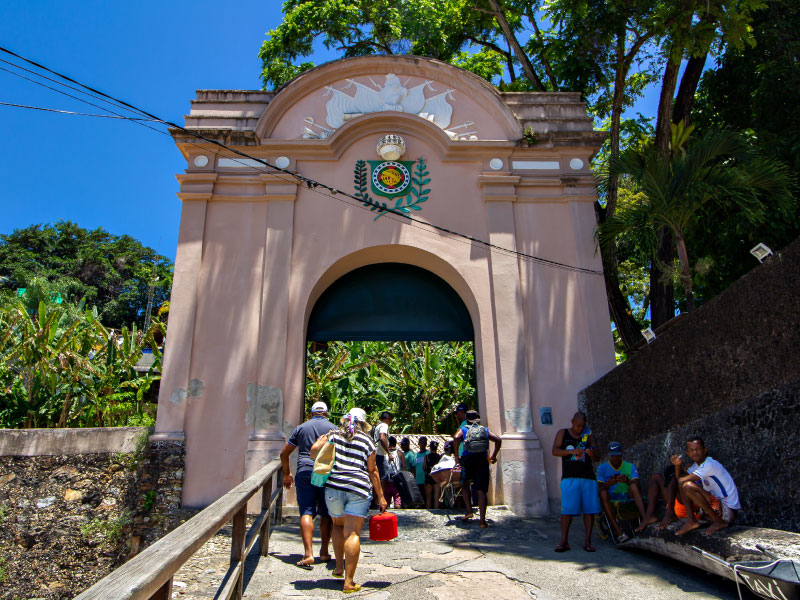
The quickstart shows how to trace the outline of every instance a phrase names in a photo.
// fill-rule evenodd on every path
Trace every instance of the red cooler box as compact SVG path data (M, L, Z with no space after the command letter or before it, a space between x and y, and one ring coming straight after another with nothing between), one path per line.
M369 523L369 536L371 541L388 541L397 537L398 533L398 525L397 516L393 513L385 512L371 517Z

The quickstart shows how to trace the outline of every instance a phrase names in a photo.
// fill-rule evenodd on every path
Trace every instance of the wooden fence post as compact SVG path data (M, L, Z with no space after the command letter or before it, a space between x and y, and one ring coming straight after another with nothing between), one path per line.
M260 530L259 550L260 556L268 556L269 550L269 546L270 528L272 516L270 508L271 504L273 485L273 480L271 477L262 489L262 512L266 511L263 523ZM282 486L282 478L277 480L277 486Z
M171 600L172 592L172 588L173 578L170 578L163 586L150 597L150 600Z
M242 598L243 588L245 549L246 523L247 506L246 503L234 514L232 525L231 550L231 556L230 561L232 566L238 562L242 563L237 580L232 598L239 600Z

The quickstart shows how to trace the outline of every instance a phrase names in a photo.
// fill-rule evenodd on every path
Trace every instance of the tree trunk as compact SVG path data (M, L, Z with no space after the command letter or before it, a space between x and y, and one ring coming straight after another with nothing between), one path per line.
M694 97L706 62L707 52L700 56L692 57L688 60L686 68L682 77L675 102L672 118L672 122L676 124L683 121L685 125L689 124Z
M674 256L674 246L671 232L662 227L657 234L659 241L655 258L651 261L649 278L651 325L654 329L659 327L674 317L674 287L671 281L663 282L663 272L660 267L661 264L671 264ZM667 63L662 80L662 84L657 112L657 120L654 145L665 160L669 160L670 151L672 104L681 62L679 58L670 57Z
M669 148L671 136L670 125L672 122L672 113L673 99L677 83L677 79L681 63L680 57L676 58L670 57L667 62L662 80L662 84L657 112L657 121L655 135L655 147L660 154L666 158L669 156L670 148Z
M684 238L678 233L676 241L679 259L681 266L681 275L684 286L687 305L687 313L695 311L695 305L693 296L692 281L688 255Z
M497 0L488 0L489 5L494 13L496 19L506 38L508 44L513 50L514 54L519 61L526 76L529 80L537 89L537 91L546 91L541 79L537 76L530 61L513 33Z

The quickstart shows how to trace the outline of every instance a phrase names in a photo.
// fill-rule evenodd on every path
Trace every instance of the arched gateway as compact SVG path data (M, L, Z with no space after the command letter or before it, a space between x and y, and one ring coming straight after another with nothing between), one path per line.
M594 239L595 186L588 163L602 142L576 93L501 93L477 76L435 60L394 56L345 59L308 71L276 92L227 90L200 91L185 122L188 128L369 202L385 204L421 220L494 245L495 249L315 188L177 131L172 132L189 166L178 178L183 206L155 440L186 440L186 463L183 503L193 507L211 502L277 454L287 434L302 419L305 347L309 328L375 328L378 337L393 326L375 310L365 312L363 324L346 304L359 289L379 303L387 296L374 286L414 273L436 305L414 307L421 333L439 326L463 337L466 317L474 335L479 404L484 423L503 436L503 449L493 475L494 502L505 502L522 515L544 515L559 498L560 465L548 452L556 431L576 409L578 391L611 369L614 358L601 266ZM447 320L447 302L462 313ZM540 417L550 407L554 425Z

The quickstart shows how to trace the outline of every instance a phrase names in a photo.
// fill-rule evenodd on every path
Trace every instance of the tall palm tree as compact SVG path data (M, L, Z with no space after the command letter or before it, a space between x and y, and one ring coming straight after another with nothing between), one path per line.
M737 207L751 223L758 224L764 221L767 201L788 208L794 201L792 194L795 184L788 168L780 162L762 157L738 134L729 131L711 130L690 141L691 130L673 126L671 154L665 157L651 145L630 150L609 162L608 175L628 176L634 182L637 193L628 204L618 206L616 214L599 228L600 245L608 249L620 235L635 236L638 247L652 260L657 260L658 232L663 226L669 229L674 237L680 266L680 276L685 292L688 313L695 309L690 261L684 233L700 209L708 203Z

